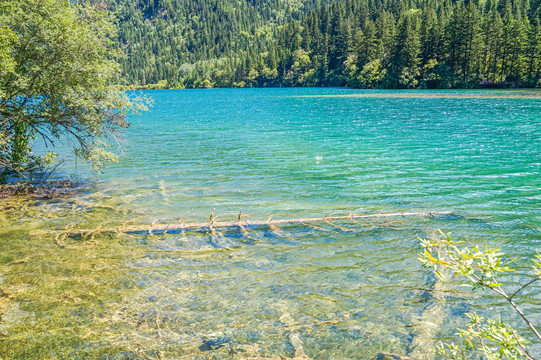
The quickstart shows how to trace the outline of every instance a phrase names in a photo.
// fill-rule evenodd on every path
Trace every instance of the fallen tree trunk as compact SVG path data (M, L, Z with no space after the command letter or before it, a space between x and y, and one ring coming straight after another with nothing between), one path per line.
M386 218L416 216L420 217L427 216L448 215L452 213L448 211L440 211L438 212L409 212L365 215L361 214L352 214L341 216L332 216L308 218L258 220L254 221L242 220L240 213L237 221L222 221L218 222L214 221L212 214L208 222L198 223L183 223L165 224L155 223L147 225L129 225L105 228L84 229L44 230L36 231L35 234L70 235L78 235L82 236L107 233L147 233L151 234L164 233L174 233L184 231L213 231L214 229L235 228L254 228L267 226L305 224L323 222L329 222L341 220L350 220L354 223L356 219Z

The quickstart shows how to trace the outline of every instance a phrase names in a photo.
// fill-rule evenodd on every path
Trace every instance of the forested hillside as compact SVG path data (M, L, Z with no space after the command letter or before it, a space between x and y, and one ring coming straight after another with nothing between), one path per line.
M300 16L305 10L315 8L319 0L130 0L113 0L111 5L119 20L119 39L124 51L122 65L126 73L128 82L139 84L156 83L162 80L167 80L169 86L178 86L188 80L191 86L209 86L216 83L212 78L218 75L195 74L208 69L218 67L231 74L242 61L259 56L271 45L279 27ZM220 85L227 86L222 79Z
M130 84L157 84L172 87L312 86L345 86L372 88L381 87L388 88L508 86L536 86L541 76L541 0L515 0L454 1L446 0L337 0L333 1L239 0L115 0L113 7L119 18L120 41L125 55L122 64Z

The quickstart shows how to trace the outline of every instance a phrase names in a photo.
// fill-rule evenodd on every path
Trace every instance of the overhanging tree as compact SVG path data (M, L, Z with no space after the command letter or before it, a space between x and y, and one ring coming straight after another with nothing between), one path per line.
M145 108L145 99L116 90L111 84L120 76L120 69L116 60L120 53L114 46L116 27L103 3L85 3L76 5L67 0L3 0L0 9L0 71L0 169L4 175L41 165L50 159L50 155L39 155L32 153L31 142L32 138L39 138L50 148L57 140L69 141L78 156L90 161L96 169L102 167L106 162L116 160L115 155L108 151L107 138L117 138L119 130L128 126L126 115L131 111L137 111Z

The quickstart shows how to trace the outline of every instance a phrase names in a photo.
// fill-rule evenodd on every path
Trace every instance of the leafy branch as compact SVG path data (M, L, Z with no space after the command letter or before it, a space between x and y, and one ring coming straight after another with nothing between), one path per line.
M423 250L420 256L420 261L427 267L432 268L438 279L445 280L443 270L450 271L454 276L461 275L466 278L474 288L488 289L504 298L530 329L534 337L541 341L541 335L533 323L525 314L514 300L515 296L525 289L541 279L541 254L537 253L533 262L533 266L535 278L527 282L511 293L506 291L498 278L516 270L509 266L515 259L506 262L502 258L503 254L499 250L486 247L482 250L477 246L470 248L459 248L460 241L451 240L450 234L446 234L439 230L441 237L435 240L429 239L420 239ZM470 319L470 325L465 329L460 329L458 334L463 340L468 350L478 349L487 359L535 359L528 351L526 346L527 340L519 335L518 331L501 320L486 319L476 314L466 314ZM443 356L453 359L461 359L468 358L468 354L454 344L441 344L438 349Z

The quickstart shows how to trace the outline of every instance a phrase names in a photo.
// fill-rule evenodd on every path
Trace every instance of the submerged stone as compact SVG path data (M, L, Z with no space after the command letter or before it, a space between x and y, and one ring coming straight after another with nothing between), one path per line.
M215 339L209 339L204 341L203 344L197 348L201 351L211 351L219 349L223 347L228 343L230 342L230 339L222 336Z
M414 359L407 356L395 354L392 354L380 353L376 355L372 360L414 360Z

